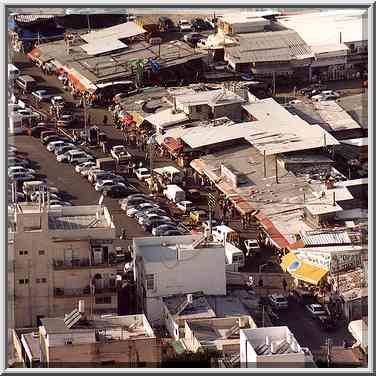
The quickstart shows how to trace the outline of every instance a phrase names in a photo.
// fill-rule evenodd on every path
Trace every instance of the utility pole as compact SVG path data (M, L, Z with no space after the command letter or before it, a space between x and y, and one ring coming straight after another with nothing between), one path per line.
M276 89L275 84L276 84L275 79L275 71L273 71L273 97L275 94Z
M84 115L84 128L85 140L85 144L86 142L88 137L87 136L87 115L86 102L86 98L87 97L83 96Z
M88 13L87 18L88 32L91 32L90 22L90 18L88 17L90 17Z
M263 154L264 170L264 178L266 178L266 172L267 174L266 169L266 151L264 150Z
M327 338L326 340L327 352L327 367L329 368L331 364L331 350L332 342L331 338Z
M277 154L275 157L275 169L276 177L276 181L277 185L279 183L278 176L278 165Z

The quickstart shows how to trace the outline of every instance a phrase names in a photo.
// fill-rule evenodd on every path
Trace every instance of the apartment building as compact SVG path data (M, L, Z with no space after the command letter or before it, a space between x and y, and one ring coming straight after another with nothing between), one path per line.
M121 316L105 315L94 317L87 313L83 301L79 301L78 307L64 317L50 317L41 319L41 326L36 330L27 332L20 330L14 330L16 353L23 364L29 367L65 368L76 367L160 367L160 345L144 314Z
M194 291L200 291L208 295L226 295L225 255L223 244L207 240L200 235L183 235L185 236L151 237L133 239L133 253L135 269L134 274L136 285L139 308L143 310L151 324L162 323L163 303L162 298L180 293L188 294Z
M81 298L93 313L117 313L117 289L116 280L117 272L121 272L124 264L122 255L117 255L113 246L113 242L115 238L115 228L107 208L102 206L86 206L64 207L60 209L51 209L42 206L26 204L20 204L12 213L13 228L10 234L13 240L12 248L14 256L14 324L16 328L40 325L42 317L56 317L72 310L77 300Z

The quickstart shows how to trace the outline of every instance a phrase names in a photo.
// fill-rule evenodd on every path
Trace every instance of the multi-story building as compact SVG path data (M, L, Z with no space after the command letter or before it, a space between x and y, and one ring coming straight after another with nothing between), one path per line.
M86 313L83 301L79 301L79 309L74 309L70 314L55 318L50 317L41 319L41 325L38 330L26 332L21 330L14 330L17 355L21 362L28 367L68 368L73 367L159 367L160 363L160 345L151 327L143 314L123 316L104 315L91 318L90 313Z
M133 246L135 270L134 274L135 278L139 308L144 312L151 323L161 323L163 310L163 302L161 298L180 293L187 294L198 290L208 295L226 295L225 254L223 245L217 242L210 241L199 235L183 235L185 236L153 237L138 238L133 240Z
M299 367L297 368L312 366L313 362L313 358L309 349L301 347L287 326L271 327L244 329L240 329L240 362L242 368L269 368L276 367L280 368L287 367L292 368Z
M42 317L52 317L61 315L72 310L77 299L83 299L91 311L99 313L117 312L117 292L116 283L117 271L121 272L123 267L123 260L121 256L116 254L113 245L115 237L115 228L107 208L102 206L86 206L64 207L60 209L49 209L43 206L19 204L11 216L14 222L13 231L9 234L13 237L14 269L14 323L16 328L39 325Z

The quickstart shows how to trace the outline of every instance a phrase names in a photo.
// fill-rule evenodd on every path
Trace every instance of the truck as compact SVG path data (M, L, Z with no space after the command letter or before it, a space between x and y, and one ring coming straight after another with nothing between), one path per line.
M115 160L118 164L125 162L130 160L132 156L131 155L127 150L125 146L123 145L115 145L117 146L113 146L111 150L111 155Z
M111 157L108 157L104 158L98 158L96 161L96 166L100 169L106 171L115 171L116 167L116 160Z
M234 245L230 243L226 243L225 246L225 252L226 264L230 265L235 264L235 270L239 267L244 267L245 265L245 257L243 251Z
M214 227L212 231L212 234L215 240L225 243L230 242L234 244L238 244L239 242L239 235L236 231L225 225L220 225L215 227Z
M252 239L246 239L248 240L244 240L244 244L247 251L246 255L248 256L252 256L256 255L260 253L260 247L257 241L258 240Z
M177 185L170 184L172 185L167 185L166 188L163 193L166 198L174 202L175 203L185 200L185 191Z

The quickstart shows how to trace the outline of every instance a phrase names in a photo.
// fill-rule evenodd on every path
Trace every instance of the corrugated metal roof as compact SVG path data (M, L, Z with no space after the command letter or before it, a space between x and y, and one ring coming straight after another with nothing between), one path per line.
M342 245L351 244L350 237L346 231L340 232L336 232L332 231L328 232L320 231L321 232L314 231L310 232L302 232L301 235L305 247L315 246L336 245Z
M239 45L234 47L225 47L226 53L239 62L251 62L274 61L289 61L300 57L308 58L314 56L310 48L299 35L299 34L292 30L283 30L281 31L256 33L241 35L238 37Z

